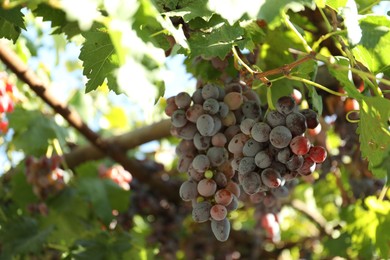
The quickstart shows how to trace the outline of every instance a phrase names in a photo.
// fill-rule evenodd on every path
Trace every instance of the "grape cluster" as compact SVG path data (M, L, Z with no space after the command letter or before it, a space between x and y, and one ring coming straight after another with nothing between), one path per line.
M31 184L33 188L33 192L40 198L44 199L51 195L56 194L60 191L65 188L65 180L64 182L65 171L60 168L59 167L62 161L62 157L58 156L53 156L49 158L47 157L42 157L38 159L33 157L28 157L25 162L26 166L26 174L27 182Z
M0 132L2 133L6 133L8 129L8 121L6 121L6 117L5 114L8 113L12 112L14 109L13 93L15 88L10 82L7 77L8 76L4 73L0 73Z
M238 83L232 83L223 87L211 84L207 84L196 89L192 96L184 92L167 99L166 114L171 117L172 126L171 131L172 135L182 139L175 150L178 157L178 172L187 172L189 179L181 184L180 195L184 201L192 201L193 209L192 214L194 221L201 223L210 220L213 233L219 241L227 240L230 230L230 223L227 216L230 211L237 209L242 188L254 203L262 202L266 207L274 207L276 197L286 197L289 193L290 181L299 175L308 175L312 173L317 163L324 162L326 155L326 151L323 147L311 146L310 141L303 136L307 128L314 128L319 124L317 115L313 110L307 109L299 112L294 100L290 97L281 97L276 104L276 110L271 110L263 117L260 101L256 93L246 86Z
M130 190L130 184L133 178L131 174L127 171L120 165L114 165L108 168L104 165L100 165L98 171L100 178L106 179L110 179L120 186L122 188L125 190Z

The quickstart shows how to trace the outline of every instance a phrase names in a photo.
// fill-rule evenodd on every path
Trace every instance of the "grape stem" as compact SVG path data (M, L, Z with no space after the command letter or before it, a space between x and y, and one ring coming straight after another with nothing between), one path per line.
M289 75L286 77L292 80L298 81L306 84L311 85L327 92L334 95L342 97L347 96L347 94L340 93L332 90L320 84L307 79L291 75Z

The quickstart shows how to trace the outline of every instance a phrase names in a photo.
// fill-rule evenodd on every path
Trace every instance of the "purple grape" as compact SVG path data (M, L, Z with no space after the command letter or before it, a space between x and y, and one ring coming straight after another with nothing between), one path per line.
M304 163L304 159L301 155L297 155L293 154L290 158L285 164L288 170L293 171L295 171L302 167L303 163Z
M225 218L225 219L219 221L212 219L211 220L211 228L214 235L218 241L223 242L227 240L229 236L230 232L230 224L229 220Z
M203 104L203 110L208 113L212 115L217 114L219 111L220 107L219 103L216 99L212 98L209 98L205 100Z
M210 161L212 166L219 166L223 164L228 158L228 154L227 150L223 147L212 147L208 149L207 153L207 157L208 157Z
M314 110L310 109L304 109L306 110L301 110L300 113L304 115L306 119L307 127L307 128L311 129L315 129L318 125L319 123L319 119L317 114Z
M199 154L193 159L192 164L192 165L195 170L199 172L205 172L210 166L210 161L208 157L206 155L202 154Z
M184 109L190 106L191 104L191 97L188 93L184 92L179 92L175 97L175 104L176 104L178 108Z
M208 201L203 201L198 203L197 203L193 206L192 215L193 220L198 223L202 223L208 221L210 218L210 210L212 206L210 202Z
M284 115L275 110L269 110L266 116L266 122L273 128L277 126L285 125L286 120Z
M261 179L258 173L256 172L247 172L241 176L241 181L240 183L245 193L249 194L254 194L258 192L259 191L262 184Z
M252 138L258 142L268 142L269 138L269 135L271 131L271 127L267 124L263 122L258 122L254 124L251 130L251 134Z
M254 157L260 150L264 149L264 144L258 142L253 139L250 139L244 144L243 149L243 155L246 156Z
M195 146L197 150L201 151L205 151L206 150L210 147L211 137L207 136L203 136L199 133L196 133L194 136L193 140L194 146Z
M172 114L171 121L172 125L178 128L182 127L187 124L187 119L184 110L178 109Z
M200 116L206 112L203 110L203 106L199 104L194 104L186 110L186 116L187 120L191 122L196 123L196 122L199 117Z
M295 101L291 96L285 96L280 98L279 98L275 106L278 112L282 114L287 115L291 113L295 110L296 106Z
M214 120L212 116L207 114L200 115L196 123L196 126L200 134L204 136L210 136L214 129Z
M306 130L307 129L306 120L305 116L298 112L293 112L286 116L286 124L287 128L291 131L293 137L300 135L302 135Z
M272 162L272 158L268 152L266 151L261 151L257 153L255 157L255 163L259 168L264 169L270 166Z
M292 138L292 135L290 131L287 127L283 126L277 126L271 130L269 138L270 138L270 142L274 147L279 148L283 148L288 146Z
M279 172L272 168L267 168L261 172L261 180L265 186L269 187L270 188L276 188L280 186L282 182L282 178L279 173Z
M244 116L247 118L254 119L260 119L261 115L261 110L259 106L256 102L256 101L249 100L244 102L241 108Z
M291 152L289 148L287 147L279 151L276 157L278 161L284 164L286 164L286 163L289 159L291 155Z
M255 170L256 168L255 159L252 157L243 157L240 161L238 171L240 174L244 174Z
M216 99L218 99L219 95L219 91L217 86L211 84L207 84L200 90L202 90L201 93L204 100L211 98Z
M196 198L198 196L197 185L198 185L195 181L191 180L190 180L183 182L182 185L181 184L179 192L181 198L185 201L189 201Z

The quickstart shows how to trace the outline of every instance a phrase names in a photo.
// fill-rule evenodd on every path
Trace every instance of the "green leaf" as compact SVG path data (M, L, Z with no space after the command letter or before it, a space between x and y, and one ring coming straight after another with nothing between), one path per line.
M336 11L338 11L338 9L346 6L348 0L326 0L326 5L327 5Z
M320 115L321 115L323 110L323 106L322 97L319 95L318 94L314 86L307 86L307 87L309 91L309 96L313 109Z
M362 37L358 45L352 49L352 51L356 59L366 66L370 71L376 74L385 70L390 64L390 55L388 55L390 51L390 18L385 16L375 16L371 15L365 17L359 21L360 27L362 31Z
M218 57L223 60L230 51L233 45L240 44L240 40L243 43L242 35L244 34L244 30L237 23L232 26L226 23L220 24L209 29L210 32L197 32L193 33L189 41L190 48L192 57L199 56L206 58Z
M208 0L195 0L187 4L183 7L178 9L163 13L163 15L165 15L169 17L182 17L185 23L186 22L187 23L192 20L196 18L201 18L205 21L209 21L213 14L207 7Z
M21 32L21 29L26 29L24 23L23 17L24 17L23 13L21 11L21 7L17 7L10 9L3 9L0 5L0 38L6 38L11 40L15 43L19 36Z
M373 174L379 178L383 178L387 175L388 181L390 178L390 168L384 167L390 159L390 130L388 121L390 117L390 101L380 97L363 97L360 103L360 118L358 132L360 135L359 139L360 141L360 147L363 157L368 159L369 164L369 168L373 173Z
M13 144L16 149L23 150L25 154L36 156L40 156L45 153L49 144L49 140L56 139L60 140L60 144L64 144L67 134L66 130L57 125L57 123L51 117L44 115L39 111L35 110L26 110L20 107L16 107L15 110L7 115L9 120L10 127L14 129L15 133L13 139Z
M105 116L109 123L111 128L127 128L129 125L128 118L125 111L122 107L118 106L112 106L110 110Z
M315 9L315 1L309 0L299 0L295 1L285 0L275 0L271 1L265 1L261 7L256 18L260 19L264 19L273 28L278 25L282 23L283 19L282 18L282 13L291 10L296 13L302 11L307 7L311 9Z
M347 92L348 96L356 99L359 100L363 97L362 96L358 90L356 88L354 84L350 78L349 73L350 73L346 68L350 67L349 61L347 58L340 56L336 56L335 59L334 63L328 65L329 72L340 82L346 92ZM339 65L343 67L343 69L339 69Z
M2 225L2 229L0 231L0 239L2 242L2 253L10 252L15 255L20 254L39 252L44 245L45 241L52 231L53 227L49 227L45 229L39 229L38 224L36 220L28 217L20 217L16 219L11 219L6 223Z
M85 39L85 42L81 50L79 57L83 62L84 69L83 74L89 79L87 83L85 92L87 93L98 88L107 79L109 88L119 94L119 88L116 80L115 71L118 67L119 62L114 46L106 29L102 25L94 24L94 26L88 31L82 33Z
M43 4L39 4L35 10L33 10L34 14L39 17L42 17L43 21L50 21L53 28L56 29L52 32L55 34L65 33L68 38L69 39L76 35L82 33L78 25L77 21L67 21L66 17L66 13L62 10L45 3L41 3Z
M12 188L11 195L14 202L22 209L26 209L29 204L38 202L38 200L37 196L33 193L32 186L28 183L26 178L25 171L24 163L22 162L17 168L17 173L12 177L11 182Z

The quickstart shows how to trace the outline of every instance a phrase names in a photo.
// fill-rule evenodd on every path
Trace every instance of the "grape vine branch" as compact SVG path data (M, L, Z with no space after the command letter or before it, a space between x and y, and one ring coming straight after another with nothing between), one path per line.
M13 50L0 41L0 58L15 74L18 78L24 82L47 104L57 113L61 115L67 122L77 130L95 147L99 150L101 154L105 154L123 166L128 171L132 173L139 180L148 184L158 190L170 200L175 201L179 199L177 191L179 187L172 187L163 182L161 178L155 174L151 176L144 173L148 171L137 160L128 158L126 155L125 149L121 147L121 144L112 139L109 141L101 138L100 135L93 131L81 118L76 111L71 109L53 96L53 95L49 90L33 71L29 69ZM67 162L70 167L73 165L73 161ZM69 155L68 154L67 158L75 158Z

